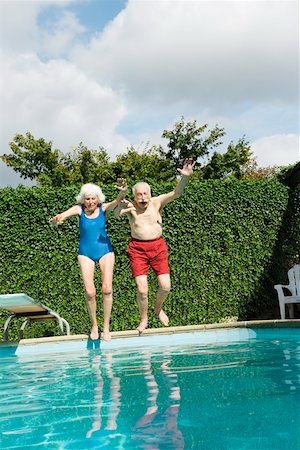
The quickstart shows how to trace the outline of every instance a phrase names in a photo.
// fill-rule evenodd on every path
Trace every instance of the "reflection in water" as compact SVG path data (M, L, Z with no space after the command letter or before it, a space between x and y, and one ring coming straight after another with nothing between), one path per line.
M162 353L162 361L159 367L155 367L157 363L151 363L151 358L149 352L143 352L145 376L148 396L147 399L148 406L145 413L136 423L134 429L135 433L132 437L138 440L142 438L144 443L143 448L159 449L162 441L170 448L179 449L184 449L184 441L183 436L178 426L178 416L180 404L180 389L177 374L172 372L171 367L172 360L169 352ZM160 382L156 381L155 372ZM160 395L159 389L165 391ZM149 448L147 442L151 442Z
M111 351L104 352L100 355L93 357L92 368L97 380L94 391L94 417L91 428L86 432L86 439L93 437L102 442L104 431L112 430L112 433L106 434L106 438L111 439L110 443L118 441L118 448L124 448L122 444L131 441L133 445L139 448L160 449L162 441L167 443L168 448L180 450L184 448L183 436L178 427L178 417L180 402L180 389L177 376L171 369L172 360L169 352L162 353L159 359L151 360L151 354L149 350L138 354L135 361L129 368L118 354L115 359ZM134 403L130 397L129 392L133 393L137 401L136 408L129 411L129 415L124 416L124 411L129 404ZM130 414L136 419L130 424ZM128 390L129 383L135 390ZM122 434L124 423L126 424L126 428ZM122 362L118 365L118 356L120 360ZM122 390L121 379L124 384ZM119 413L123 408L123 414Z
M156 414L158 409L157 402L158 393L159 393L158 385L153 374L151 366L150 357L147 359L149 360L145 359L144 368L143 366L144 374L144 378L146 382L147 389L148 395L147 399L148 407L145 414L137 421L136 427L142 427L146 425L152 421Z
M91 438L94 432L99 431L102 427L102 420L105 416L107 419L105 424L103 424L103 429L108 430L117 430L117 417L120 410L120 378L115 376L112 367L112 353L110 352L105 354L94 356L92 367L95 371L97 382L95 390L94 403L96 406L94 418L91 429L86 434L86 438ZM109 408L109 412L106 411L104 394L107 383L108 384L109 396L108 402Z
M300 346L296 346L296 351L293 349L287 348L283 350L283 353L285 361L283 364L283 371L285 372L284 383L289 386L290 391L296 391L296 390L299 386L300 375L299 374L297 370L295 370L295 362L294 364L295 357L295 353L298 354L298 360L299 358L300 350ZM299 363L298 366L299 368Z

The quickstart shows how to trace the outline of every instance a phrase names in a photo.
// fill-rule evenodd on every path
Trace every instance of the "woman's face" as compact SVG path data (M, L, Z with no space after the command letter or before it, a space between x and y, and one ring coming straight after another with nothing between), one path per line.
M99 201L97 196L93 194L86 194L84 198L84 206L87 210L91 211L95 211L99 204Z

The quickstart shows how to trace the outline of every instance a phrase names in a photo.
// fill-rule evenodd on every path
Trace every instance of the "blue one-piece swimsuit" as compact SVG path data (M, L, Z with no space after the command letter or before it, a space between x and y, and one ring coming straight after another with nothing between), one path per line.
M78 254L85 256L91 259L95 262L98 262L102 257L108 253L113 252L112 246L106 231L106 222L103 210L101 204L99 208L99 215L95 218L88 218L85 214L83 204L82 206L82 212L80 216L79 223L80 236Z

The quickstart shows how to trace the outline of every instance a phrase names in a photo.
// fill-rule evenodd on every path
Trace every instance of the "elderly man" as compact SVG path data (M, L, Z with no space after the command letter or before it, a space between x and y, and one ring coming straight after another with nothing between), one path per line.
M190 176L193 172L193 168L195 164L191 158L185 160L182 169L177 169L181 176L181 178L175 189L169 193L160 195L156 197L151 197L151 190L149 185L144 182L140 182L134 185L132 190L134 197L133 203L123 202L115 211L115 216L120 216L127 215L130 225L132 238L128 246L128 251L132 275L135 280L137 289L137 301L140 317L140 323L137 328L140 335L146 329L148 322L148 270L149 266L153 269L157 277L158 283L158 288L154 310L163 326L168 326L169 322L169 318L163 310L162 306L170 291L170 276L168 262L168 248L162 237L162 210L165 205L181 196Z

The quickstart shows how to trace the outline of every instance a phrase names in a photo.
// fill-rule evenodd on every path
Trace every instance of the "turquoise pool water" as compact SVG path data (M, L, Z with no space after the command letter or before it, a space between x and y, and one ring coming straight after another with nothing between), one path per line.
M300 331L279 329L275 330L260 330L255 337L241 341L210 343L183 343L191 338L181 334L179 346L174 336L169 336L165 345L154 345L160 337L139 338L139 346L107 347L75 351L12 356L0 351L0 440L0 448L7 449L153 449L234 449L238 450L249 449L300 449ZM197 341L197 333L193 333L193 341Z

